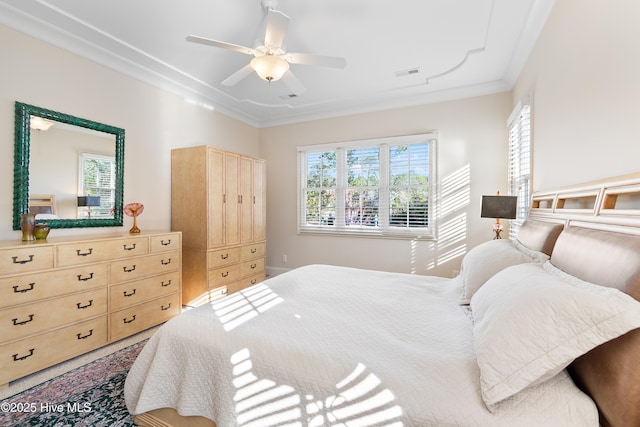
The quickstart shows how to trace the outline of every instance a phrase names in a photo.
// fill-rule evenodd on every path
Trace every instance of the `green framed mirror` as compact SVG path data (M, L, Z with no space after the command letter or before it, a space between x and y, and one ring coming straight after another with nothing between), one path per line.
M13 229L20 230L21 214L36 213L36 223L46 222L52 228L69 228L123 226L123 194L125 133L124 129L27 104L15 102L14 176Z

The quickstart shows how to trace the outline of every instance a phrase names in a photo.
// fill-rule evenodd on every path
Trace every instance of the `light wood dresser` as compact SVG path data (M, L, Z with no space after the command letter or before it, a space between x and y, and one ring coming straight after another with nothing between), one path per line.
M157 325L180 313L181 309L182 237L180 232L143 232L138 235L124 233L66 238L53 238L40 242L0 241L0 387L6 386L11 381Z

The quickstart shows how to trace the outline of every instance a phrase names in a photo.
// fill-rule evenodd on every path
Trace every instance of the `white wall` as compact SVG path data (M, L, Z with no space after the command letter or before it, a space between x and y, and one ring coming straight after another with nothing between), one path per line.
M531 94L534 149L533 190L542 190L640 171L640 128L638 124L640 113L640 2L633 0L558 0L513 91L514 104L525 95Z
M178 147L207 144L253 156L258 156L258 130L241 122L188 103L176 96L0 25L0 54L3 66L0 81L0 153L0 208L0 240L20 239L20 232L12 230L14 115L14 102L18 101L104 123L125 129L124 202L142 202L145 206L144 212L137 222L141 229L170 229L170 149ZM131 219L125 216L123 228L53 229L50 236L104 233L130 229Z
M492 220L480 218L480 195L507 191L506 178L507 138L506 121L511 108L511 93L503 93L494 95L388 111L315 121L292 125L262 129L260 133L260 155L267 160L268 187L267 220L267 265L276 271L313 263L324 263L382 270L444 276L450 277L467 249L492 238ZM440 195L438 224L439 238L437 242L330 236L298 235L296 231L297 199L297 146L428 132L436 130L439 134L437 161L437 183ZM288 263L282 263L282 255L287 255Z

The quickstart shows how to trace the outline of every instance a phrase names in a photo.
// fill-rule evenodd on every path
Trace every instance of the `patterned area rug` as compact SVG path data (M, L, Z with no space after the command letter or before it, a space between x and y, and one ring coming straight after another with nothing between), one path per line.
M135 425L125 406L123 391L127 373L147 340L144 340L52 379L0 402L0 425L4 427L17 426L41 426L54 427L71 426L122 427Z

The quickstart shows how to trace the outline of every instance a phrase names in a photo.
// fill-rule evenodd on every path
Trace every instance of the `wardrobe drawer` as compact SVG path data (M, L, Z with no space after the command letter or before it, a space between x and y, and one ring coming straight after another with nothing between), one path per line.
M54 253L53 246L40 246L34 244L31 246L27 245L23 247L16 248L0 249L0 275L4 275L17 274L54 268Z
M243 261L263 257L265 256L265 243L255 243L257 244L246 245L241 247L240 250L241 251L240 258Z
M180 295L176 293L159 298L134 306L115 312L110 314L110 340L114 341L144 330L170 319L180 313L181 309L180 304Z
M77 242L65 244L61 244L57 246L58 262L58 266L66 266L79 265L114 259L126 258L149 254L149 241L147 237L131 237L119 239Z
M103 288L52 299L45 300L25 305L0 310L0 320L1 340L4 342L41 332L57 327L80 321L107 313L107 289Z
M113 311L143 302L153 298L180 291L180 283L181 275L180 271L176 271L145 279L120 284L111 286L110 290L111 302L111 310Z
M240 271L241 277L243 277L258 274L264 272L265 266L265 260L266 259L262 258L252 260L243 262L240 266Z
M12 343L0 346L0 364L3 368L0 372L0 384L4 384L21 377L104 345L107 343L107 315L100 317L49 332L39 335L16 341Z
M180 233L173 233L169 234L156 236L151 236L150 240L151 248L151 253L167 252L168 251L179 250L181 246L180 243Z
M215 268L233 264L238 263L240 259L240 248L234 247L235 248L230 248L208 252L208 264L209 268Z
M225 284L230 283L236 281L240 278L240 265L238 264L228 266L215 269L208 272L208 288L213 289L217 288Z
M101 263L92 265L63 269L52 271L14 276L0 279L0 308L37 301L38 300L100 287L107 286L107 263Z
M161 274L166 272L178 270L181 266L180 261L181 252L176 251L124 260L115 261L110 264L110 271L111 283L118 283L142 278L153 275Z

